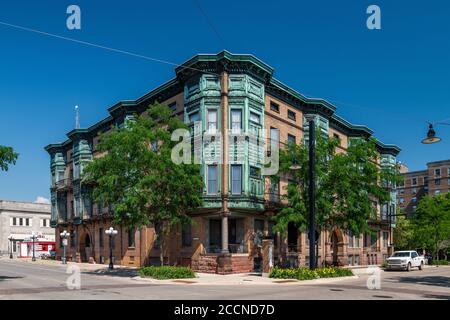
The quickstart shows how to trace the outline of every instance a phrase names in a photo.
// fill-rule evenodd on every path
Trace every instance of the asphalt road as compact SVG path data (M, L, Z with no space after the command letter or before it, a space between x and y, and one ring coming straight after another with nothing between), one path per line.
M329 299L359 300L374 299L443 299L450 300L450 267L431 267L421 271L404 272L400 271L386 272L381 272L380 289L367 289L367 280L369 275L361 274L358 279L347 279L325 284L303 285L294 284L289 282L266 285L257 284L225 285L162 284L156 284L149 282L137 281L125 276L98 275L92 272L81 272L81 290L69 290L66 283L68 276L65 266L50 266L0 259L0 299L65 299L88 300L103 299L112 300L142 299L221 300L260 299L264 300L285 299L304 300Z

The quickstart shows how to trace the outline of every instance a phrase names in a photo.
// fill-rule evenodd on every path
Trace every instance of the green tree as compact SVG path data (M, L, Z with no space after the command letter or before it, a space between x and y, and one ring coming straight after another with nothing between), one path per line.
M390 201L390 193L386 184L395 184L401 179L396 167L380 167L376 162L379 156L376 147L375 140L352 139L345 153L336 151L339 144L338 139L325 137L318 130L316 144L316 223L321 230L332 230L338 228L350 231L357 235L369 231L367 220L375 217L376 211L375 202L384 203ZM282 232L286 232L289 222L293 222L302 232L308 228L308 186L309 156L308 146L302 143L297 145L290 144L280 152L280 166L279 177L288 177L290 181L287 192L287 204L275 218L276 223L274 230ZM296 165L299 169L291 170L292 165Z
M202 192L203 182L198 165L190 164L175 165L171 158L172 148L179 142L171 141L171 135L174 130L182 128L187 129L186 125L178 118L172 116L172 111L166 106L157 103L149 107L148 111L132 120L127 121L123 128L116 128L110 132L101 135L98 150L104 155L93 160L86 168L86 180L94 183L93 198L98 203L110 205L112 209L114 222L131 228L135 226L154 226L160 248L160 259L163 266L164 246L164 235L169 233L174 225L180 223L185 224L191 222L188 213L202 204Z
M14 152L13 148L0 145L0 171L8 171L10 165L14 165L15 164L18 157L18 153Z
M413 240L413 230L411 224L411 220L410 220L403 216L398 216L396 222L396 226L393 233L393 237L396 249L401 250L408 250L413 249L417 247Z
M411 221L413 232L414 240L418 246L420 246L432 252L434 258L438 259L439 251L441 250L445 253L450 245L450 193L443 194L445 195L426 196L420 200L416 211Z

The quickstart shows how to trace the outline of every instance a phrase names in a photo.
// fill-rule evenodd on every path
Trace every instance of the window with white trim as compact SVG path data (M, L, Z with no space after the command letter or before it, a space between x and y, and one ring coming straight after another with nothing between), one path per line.
M241 110L237 109L232 109L231 112L231 125L232 133L234 134L238 134L241 132L242 126L242 114Z
M218 118L217 117L217 110L212 109L208 109L207 114L207 129L208 133L213 134L215 134L217 130L218 126L217 125Z

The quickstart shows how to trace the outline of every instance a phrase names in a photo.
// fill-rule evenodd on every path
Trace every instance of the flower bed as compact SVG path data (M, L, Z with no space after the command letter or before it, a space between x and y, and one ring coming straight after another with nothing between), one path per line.
M162 280L167 279L178 279L195 278L195 273L191 269L186 267L164 266L149 266L147 267L142 267L139 271L139 275L142 277L150 277L156 279Z
M275 267L271 272L269 276L271 278L286 279L309 280L323 278L328 278L349 276L353 276L353 272L349 269L330 267L319 268L312 270L308 268L304 267L289 269L282 269Z

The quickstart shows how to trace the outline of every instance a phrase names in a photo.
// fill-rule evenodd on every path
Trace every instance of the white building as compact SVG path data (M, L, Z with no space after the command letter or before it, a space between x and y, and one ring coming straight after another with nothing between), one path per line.
M19 251L18 244L19 242L30 238L33 232L41 239L46 239L49 241L55 241L55 229L50 227L51 208L51 204L23 202L0 200L0 255L9 255L10 250L10 246L12 243L12 251L16 257ZM12 235L13 241L7 240Z

